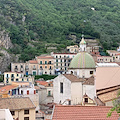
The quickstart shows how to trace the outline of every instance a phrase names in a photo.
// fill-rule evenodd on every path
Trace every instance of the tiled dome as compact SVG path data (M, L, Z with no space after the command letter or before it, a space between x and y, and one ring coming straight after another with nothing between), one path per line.
M95 68L95 64L94 60L92 56L86 52L81 52L77 54L72 60L70 64L69 68L75 68L76 70L76 68L80 69L85 68Z

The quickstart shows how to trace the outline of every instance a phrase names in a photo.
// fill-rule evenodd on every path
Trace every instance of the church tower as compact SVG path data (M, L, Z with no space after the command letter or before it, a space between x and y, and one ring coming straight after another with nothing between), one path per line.
M82 39L79 45L79 51L82 52L86 51L86 43L84 39L84 35L82 35Z

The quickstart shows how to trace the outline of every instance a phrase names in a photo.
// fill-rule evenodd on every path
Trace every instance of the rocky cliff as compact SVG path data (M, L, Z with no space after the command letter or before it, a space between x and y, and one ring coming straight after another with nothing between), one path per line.
M7 33L4 31L0 31L0 72L2 72L2 73L6 71L9 71L10 69L10 63L16 61L17 60L15 55L13 54L11 54L7 51L9 51L9 49L13 47L13 44L12 44L9 36L8 33Z

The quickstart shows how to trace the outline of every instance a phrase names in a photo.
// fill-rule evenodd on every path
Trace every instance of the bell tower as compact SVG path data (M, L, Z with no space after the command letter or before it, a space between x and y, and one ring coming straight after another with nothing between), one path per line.
M79 45L79 51L82 52L86 51L86 43L84 39L84 35L82 35L82 39Z

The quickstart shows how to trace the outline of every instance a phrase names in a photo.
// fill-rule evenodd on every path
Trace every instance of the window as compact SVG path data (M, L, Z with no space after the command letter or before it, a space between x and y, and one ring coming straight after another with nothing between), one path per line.
M40 61L40 64L42 64L42 61Z
M36 75L36 71L33 71L33 75Z
M7 79L9 76L9 74L7 74Z
M8 84L8 79L6 81Z
M51 96L51 91L48 91L48 96Z
M93 74L93 71L90 71L90 74Z
M23 68L23 65L21 65L21 68Z
M51 70L52 69L51 65L49 69Z
M29 90L27 90L27 95L29 95Z
M38 90L36 90L36 93L38 93Z
M27 80L28 81L29 81L28 77Z
M62 58L61 61L62 63Z
M61 59L61 56L60 57Z
M58 66L58 63L56 63L56 66Z
M58 58L57 55L56 58Z
M14 81L14 79L11 79L11 81Z
M88 98L86 98L84 99L87 104L88 102Z
M49 61L49 64L51 64L51 61Z
M24 110L24 114L29 114L29 110Z
M11 74L11 77L14 77L14 74Z
M29 120L29 117L24 117L24 120Z
M60 93L63 93L63 84L64 83L60 82Z
M47 61L45 61L45 64L47 64Z
M23 77L22 80L23 81L24 81Z
M14 114L15 116L15 111L10 111L13 117Z
M19 74L16 75L19 76Z
M47 66L44 67L47 68Z
M56 62L58 62L58 59L56 59Z
M18 79L15 80L18 81Z

